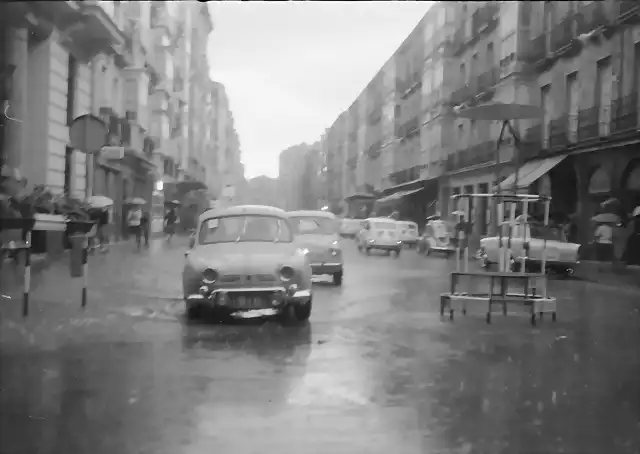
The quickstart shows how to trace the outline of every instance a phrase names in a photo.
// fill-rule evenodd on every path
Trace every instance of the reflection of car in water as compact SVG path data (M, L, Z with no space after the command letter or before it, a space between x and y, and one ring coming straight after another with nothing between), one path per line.
M370 218L365 220L364 228L360 231L357 237L357 246L359 251L364 251L368 256L372 250L382 250L389 254L393 251L399 257L402 247L402 242L399 238L397 224L394 220L387 218Z
M191 249L187 251L183 274L183 292L189 318L198 317L204 311L209 311L216 315L238 317L281 315L290 320L304 321L309 318L312 306L311 268L306 254L294 244L292 231L286 213L278 208L262 206L237 206L224 209L208 210L200 216L195 234L191 240Z
M399 238L402 243L407 245L411 247L415 246L418 240L418 227L417 223L409 221L397 221L397 225L399 232Z
M511 253L513 262L512 266L518 268L521 262L521 258L525 258L526 269L533 272L540 271L541 267L543 248L545 251L546 265L547 269L571 276L579 262L579 256L578 252L580 245L573 243L567 242L563 231L559 228L545 226L537 223L519 224L511 226ZM483 267L487 268L499 262L499 237L494 237L482 238L479 254ZM503 245L507 244L509 233L509 226L505 226L507 231L503 238Z
M356 219L345 218L341 220L340 233L341 236L347 238L355 238L360 231L364 225L364 220Z
M339 228L338 221L333 213L322 211L295 211L288 213L290 223L293 229L295 236L294 242L307 253L310 262L313 275L332 275L334 284L341 285L343 276L343 255L339 243Z
M418 239L417 246L417 252L420 254L429 255L433 252L443 253L449 256L455 253L456 244L453 240L453 230L452 225L443 220L438 216L433 216L428 219L424 234Z

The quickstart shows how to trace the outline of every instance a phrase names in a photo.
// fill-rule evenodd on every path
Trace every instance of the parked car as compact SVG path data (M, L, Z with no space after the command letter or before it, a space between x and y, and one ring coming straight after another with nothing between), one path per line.
M402 241L403 245L407 245L410 247L414 247L417 243L419 236L417 223L410 221L396 221L399 232L399 239Z
M339 241L339 222L334 214L326 211L296 211L288 213L290 223L293 229L296 245L306 251L310 262L313 275L331 275L335 285L341 285L343 277L343 256Z
M357 246L359 251L364 252L369 255L372 250L381 250L389 254L393 251L398 258L402 248L402 242L399 237L398 232L397 221L389 218L370 218L365 220L364 228L360 231L357 237Z
M340 236L347 238L356 238L357 235L364 226L364 220L356 219L345 218L341 220L340 231Z
M417 246L417 252L420 254L429 255L433 252L438 252L450 256L455 253L456 247L456 243L453 232L453 228L450 224L443 220L438 216L431 216L427 221L424 234L418 239Z
M275 207L245 205L205 211L199 218L196 230L190 241L190 248L187 252L182 277L184 297L188 318L199 317L205 310L221 317L281 316L286 319L301 322L309 318L312 308L311 267L306 253L295 245L293 232L285 211Z
M519 224L511 226L511 262L510 266L514 269L519 269L521 259L525 257L525 266L527 271L537 272L541 270L542 252L545 248L547 269L566 275L573 275L579 262L579 251L580 245L566 241L564 233L560 228L550 227L535 223ZM482 238L479 256L483 267L487 268L499 262L499 236ZM509 227L506 226L506 235L502 237L503 245L507 246Z

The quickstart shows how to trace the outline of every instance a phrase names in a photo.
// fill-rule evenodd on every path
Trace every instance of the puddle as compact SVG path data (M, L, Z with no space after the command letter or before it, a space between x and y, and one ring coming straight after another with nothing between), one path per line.
M174 322L179 322L184 312L184 307L179 304L167 304L159 308L141 307L130 307L118 309L117 312L124 315L135 318L141 318L151 320Z

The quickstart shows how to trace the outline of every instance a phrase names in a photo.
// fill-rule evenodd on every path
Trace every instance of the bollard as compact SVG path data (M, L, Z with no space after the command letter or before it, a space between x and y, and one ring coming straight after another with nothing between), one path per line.
M31 231L27 231L25 239L25 255L24 278L23 303L23 317L28 316L29 312L29 302L30 290L31 270Z
M87 302L88 272L88 238L84 235L74 235L69 238L71 243L72 248L70 256L70 270L72 278L83 278L82 292L81 307L86 307Z

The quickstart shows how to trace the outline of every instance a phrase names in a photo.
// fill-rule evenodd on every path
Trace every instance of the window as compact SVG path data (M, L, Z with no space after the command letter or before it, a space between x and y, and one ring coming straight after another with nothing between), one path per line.
M73 155L73 149L66 145L65 152L64 180L64 195L70 196L72 192L73 164L74 164Z
M490 70L495 64L494 45L493 43L489 43L487 44L486 55L486 70Z
M67 116L67 126L71 125L75 117L75 97L77 85L77 77L78 65L76 59L69 53L68 60L67 92L66 114Z
M478 55L479 54L475 53L472 55L472 59L469 73L471 77L478 75L478 69L479 71L478 64Z
M461 84L465 84L467 82L467 78L466 67L465 63L461 63L460 66L460 74L461 80L460 78Z
M542 132L543 148L547 148L549 137L550 130L549 126L550 118L550 99L551 85L549 84L541 87L541 108L543 112L542 128Z
M433 24L430 22L426 24L425 37L427 42L428 41L432 38L433 34Z
M300 216L298 217L292 217L289 219L295 233L302 235L308 234L325 235L333 235L337 233L339 229L338 223L334 219L323 217Z
M566 85L566 91L567 95L566 100L566 111L568 115L568 135L571 142L575 142L577 139L578 117L579 105L579 87L577 77L577 72L573 72L567 76Z
M598 112L599 134L602 136L608 135L610 126L611 116L611 109L613 77L611 63L611 59L608 57L598 61L597 66L596 100L598 104Z
M240 215L238 216L232 216L212 218L205 220L200 227L199 238L199 244L203 245L230 242L277 242L292 243L292 234L286 222L282 219L274 216L254 215Z
M433 84L432 86L435 90L435 88L439 88L442 84L443 80L443 76L444 70L443 64L441 61L437 63L436 64L433 71L434 76L433 77Z

